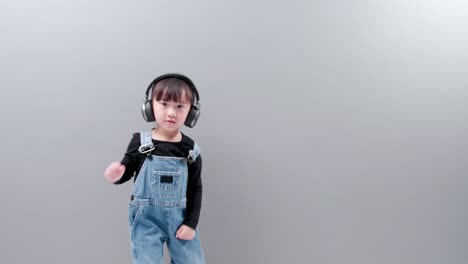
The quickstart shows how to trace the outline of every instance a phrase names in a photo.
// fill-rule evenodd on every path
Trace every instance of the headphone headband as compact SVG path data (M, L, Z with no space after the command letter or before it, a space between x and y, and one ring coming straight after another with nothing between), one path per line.
M153 80L148 87L145 94L145 100L152 100L152 98L149 98L149 92L157 83L158 82L164 79L171 78L177 78L187 83L196 97L192 101L192 106L200 100L200 97L196 88L193 82L187 77L181 74L175 73L169 73L160 76Z

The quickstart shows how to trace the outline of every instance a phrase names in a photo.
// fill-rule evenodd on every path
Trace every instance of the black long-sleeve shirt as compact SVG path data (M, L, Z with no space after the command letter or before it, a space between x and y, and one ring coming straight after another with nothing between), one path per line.
M201 176L202 162L201 155L199 155L194 163L188 164L188 179L186 196L187 198L186 214L183 223L184 224L194 229L197 227L201 208L202 196L202 183ZM147 156L139 152L138 149L140 145L140 133L134 133L121 163L126 166L125 174L114 184L121 184L128 181L133 177L135 182L139 172ZM155 148L152 152L153 155L162 156L182 157L186 158L191 150L193 149L194 141L183 133L181 142L169 142L152 139Z

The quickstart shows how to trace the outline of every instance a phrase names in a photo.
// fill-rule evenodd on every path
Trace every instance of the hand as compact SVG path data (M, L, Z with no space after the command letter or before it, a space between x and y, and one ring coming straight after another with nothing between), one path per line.
M196 231L190 227L186 225L181 225L177 231L176 234L176 238L183 240L192 240L195 236Z
M121 178L124 173L127 167L119 162L112 162L107 168L104 173L105 179L110 182L113 183L117 181Z

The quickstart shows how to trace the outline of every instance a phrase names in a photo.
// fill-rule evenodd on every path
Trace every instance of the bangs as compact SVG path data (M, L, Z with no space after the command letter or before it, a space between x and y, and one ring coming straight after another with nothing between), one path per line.
M177 78L167 78L158 82L153 89L152 96L153 100L154 98L158 101L173 101L179 103L188 103L192 104L192 100L193 96L192 91L188 84L184 81Z

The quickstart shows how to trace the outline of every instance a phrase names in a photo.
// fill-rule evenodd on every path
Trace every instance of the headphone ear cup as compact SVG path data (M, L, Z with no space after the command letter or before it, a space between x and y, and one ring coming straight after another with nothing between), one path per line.
M192 128L194 127L197 122L198 119L200 114L200 106L198 103L196 106L192 106L190 110L184 123L187 127Z
M143 118L144 118L146 122L153 122L155 121L154 114L152 110L152 108L151 101L147 100L142 104L142 112Z

